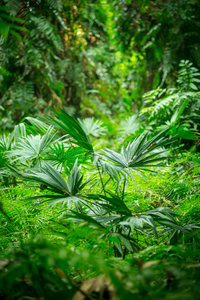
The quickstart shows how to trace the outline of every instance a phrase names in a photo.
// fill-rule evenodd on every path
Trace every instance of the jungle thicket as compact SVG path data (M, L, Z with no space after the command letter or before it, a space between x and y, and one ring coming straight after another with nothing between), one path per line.
M200 103L200 6L199 0L118 0L39 0L35 1L13 0L0 0L0 211L0 299L77 299L143 299L147 300L172 299L197 300L200 296L199 286L200 282L200 217L200 157L199 153Z

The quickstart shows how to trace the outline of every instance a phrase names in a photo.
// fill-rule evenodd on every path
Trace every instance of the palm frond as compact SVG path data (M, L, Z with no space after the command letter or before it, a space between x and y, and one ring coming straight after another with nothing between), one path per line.
M120 166L116 166L118 165L111 164L108 162L102 159L99 159L99 164L104 174L108 174L112 179L120 180L120 179L123 174L123 168Z
M123 215L128 215L128 216L132 215L131 211L129 209L126 205L121 197L110 192L107 192L108 196L97 194L92 194L86 195L86 198L92 200L94 200L95 205L99 206L97 207L102 207L104 211L107 214L109 212L115 213Z
M81 166L78 167L78 161L77 159L68 177L68 182L66 182L60 173L50 165L46 163L43 163L43 167L40 167L40 170L30 169L28 173L22 172L18 170L14 167L9 165L10 173L14 176L19 178L25 181L34 182L40 185L42 188L54 193L55 194L48 194L31 197L26 200L41 199L46 199L36 205L42 205L43 203L50 202L46 208L51 207L61 202L63 205L67 204L68 208L71 209L71 203L73 203L75 208L79 211L82 210L82 204L90 207L91 201L89 202L83 198L78 194L88 183L88 181L82 183L84 177L80 175L81 170Z
M127 136L135 133L140 129L141 125L141 120L136 116L138 115L133 115L129 117L124 120L120 123L120 129L119 127L120 132L123 136Z
M88 135L83 129L79 122L72 118L72 117L62 110L59 112L55 112L57 119L55 119L51 118L52 121L57 127L62 129L74 139L74 143L78 144L81 147L85 148L88 152L93 153L93 149L92 144Z
M25 120L29 120L28 121L32 126L32 127L30 126L28 127L34 134L35 132L36 131L42 134L45 134L49 128L49 126L45 123L44 122L32 117L26 117Z
M127 174L132 180L135 184L135 181L131 172L133 171L143 178L145 177L139 172L145 170L143 169L149 170L149 167L165 167L165 165L159 163L172 157L166 156L158 157L159 154L162 154L166 151L164 150L153 153L155 150L171 143L168 139L162 136L170 129L166 128L161 132L156 135L156 136L149 140L147 140L148 134L149 133L141 135L132 142L128 144L126 148L122 147L121 152L119 153L113 150L107 149L102 150L103 154L98 155L103 159L104 159L103 163L101 162L102 167L104 171L107 171L113 174L113 177L117 178L119 177L119 173L124 176Z
M18 177L25 181L35 182L39 184L44 184L45 188L50 190L56 193L58 193L62 195L66 193L66 194L70 194L67 184L59 172L49 165L45 163L44 167L41 167L39 171L34 169L30 169L28 173L19 171L19 170L14 167L10 165L8 166L14 176Z
M106 133L106 128L102 126L103 123L99 120L94 120L94 118L86 118L82 120L78 119L78 120L80 124L84 130L88 135L93 137L96 138L100 137L101 135L105 135Z
M25 124L23 123L19 123L21 124L15 125L12 135L13 133L13 138L16 145L18 142L21 138L25 138L27 134Z
M49 127L49 128L46 132L41 138L41 134L34 136L35 135L30 135L26 137L22 138L20 138L18 144L15 149L10 151L8 154L9 157L15 157L13 161L18 161L24 162L30 160L36 159L36 160L40 161L43 155L47 154L51 150L49 146L58 141L56 139L54 142L54 140L56 133L53 127Z

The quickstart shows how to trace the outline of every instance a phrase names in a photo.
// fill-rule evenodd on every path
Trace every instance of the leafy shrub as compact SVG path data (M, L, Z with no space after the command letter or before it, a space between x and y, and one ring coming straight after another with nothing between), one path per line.
M162 235L172 243L176 243L186 235L199 228L199 224L180 226L177 217L165 204L162 208L160 201L156 206L154 201L150 200L151 210L133 211L126 201L126 189L131 180L136 185L135 175L146 181L146 172L157 174L158 168L168 166L161 162L173 157L165 155L165 147L174 141L163 137L169 129L167 128L148 140L148 133L139 136L118 152L107 148L95 151L91 137L83 122L74 119L63 111L55 112L56 117L48 121L54 126L46 129L42 137L38 134L21 137L12 151L8 151L7 157L13 157L6 173L25 181L37 183L41 193L26 200L35 201L36 206L47 204L46 209L58 205L62 222L69 219L82 226L86 221L89 227L96 227L101 231L101 235L113 245L115 256L121 256L125 258L127 254L136 252L145 245L145 234L149 236L152 241ZM50 151L56 150L55 145L58 146L64 160L69 158L65 154L70 145L75 150L78 146L85 151L79 154L85 164L88 179L83 181L81 166L78 166L78 161L75 157L78 153L74 150L74 164L66 169L60 162L60 157L54 157L54 163L57 161L61 171L57 170L44 160L48 159ZM55 128L63 130L68 135L67 140L57 139ZM28 119L36 129L45 128L39 121ZM100 192L92 189L96 184L101 188ZM20 162L18 170L12 162ZM86 154L89 160L83 160ZM35 168L30 168L30 161ZM93 178L88 177L91 171ZM19 169L27 169L29 167L27 172ZM140 240L137 239L140 234Z
M189 61L181 61L180 65L180 70L178 74L177 84L177 88L171 89L163 89L159 88L155 90L149 92L144 95L144 100L147 106L141 110L141 114L145 114L147 121L148 125L153 128L158 127L161 129L165 128L167 126L172 125L170 132L169 130L170 135L179 137L181 139L186 140L185 143L186 144L188 140L193 140L198 142L198 126L199 122L200 100L200 95L198 89L198 83L200 83L200 79L199 78L200 74L197 69L193 67Z

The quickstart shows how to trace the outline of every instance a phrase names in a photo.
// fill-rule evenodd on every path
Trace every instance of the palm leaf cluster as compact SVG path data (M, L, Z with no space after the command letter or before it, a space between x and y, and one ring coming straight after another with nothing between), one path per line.
M163 163L166 159L173 158L166 155L165 147L174 141L165 137L168 127L150 139L148 133L139 136L118 152L107 148L95 153L88 133L80 120L75 120L64 111L55 112L56 118L47 121L56 126L49 126L42 122L29 118L28 120L32 127L28 124L27 129L31 129L32 134L28 136L23 126L15 129L18 137L12 150L8 149L7 156L12 158L8 166L10 174L25 181L38 183L39 194L28 199L36 202L36 206L47 204L46 208L61 204L60 208L63 216L80 222L84 221L93 226L97 226L103 230L103 234L114 246L119 255L125 256L127 252L138 252L139 246L136 236L138 234L157 237L163 234L169 235L171 241L183 234L187 234L192 229L178 225L175 214L168 208L160 208L141 213L136 213L130 209L126 202L125 190L129 177L135 182L134 174L138 175L145 179L146 171L156 174L157 168L169 166ZM124 182L123 190L114 192L107 190L107 185L110 179L116 182L118 187ZM81 172L81 165L77 166L79 161L85 164L88 172L92 171L92 178L84 181ZM13 166L13 162L22 162L25 169L29 166L28 160L34 161L34 168L23 171ZM98 169L99 183L104 193L92 193L96 178ZM58 131L55 127L62 130L67 134L67 138L57 138Z
M104 160L100 160L102 167L103 171L108 173L112 178L124 177L127 179L128 175L132 180L135 184L135 180L131 172L133 172L145 179L144 171L148 171L152 173L156 173L150 168L153 167L155 168L160 167L164 167L167 165L159 163L171 158L162 154L166 151L164 150L159 150L163 147L168 145L174 141L170 141L162 136L170 129L168 127L151 139L147 141L148 133L141 135L132 142L129 143L126 148L122 147L120 153L107 148L102 151L99 155Z
M29 199L37 199L42 198L47 199L39 203L39 206L45 202L51 202L47 207L53 206L57 204L62 202L63 205L67 204L69 210L72 202L78 211L82 208L81 203L88 204L82 198L81 200L81 195L76 196L81 192L81 190L87 185L88 181L83 183L83 177L80 172L81 172L81 166L77 166L78 161L77 159L71 171L68 176L68 180L67 183L60 173L50 165L44 162L40 170L30 169L28 173L21 172L14 167L9 165L9 169L11 170L12 174L16 176L25 181L35 182L35 183L39 184L41 189L45 189L51 192L51 194L45 194L29 198Z
M16 158L14 159L15 161L20 160L21 164L22 163L29 160L41 161L42 157L47 154L51 151L50 146L54 143L58 142L59 139L55 140L56 132L53 127L49 127L45 134L42 137L40 134L36 135L29 135L25 137L19 139L17 146L12 150L8 152L8 156L11 157L15 156Z
M64 213L64 218L74 219L80 222L83 221L87 221L89 225L96 226L103 231L105 238L113 242L122 257L126 251L133 252L137 252L140 246L137 241L137 234L143 235L149 238L153 236L157 238L168 232L171 241L177 233L182 234L188 234L189 230L183 226L179 226L175 218L176 216L171 209L164 207L157 208L143 213L136 213L131 211L120 197L109 192L107 196L99 195L90 195L86 196L87 199L92 200L95 207L89 214L73 211L70 213ZM200 228L200 224L196 224L195 228Z

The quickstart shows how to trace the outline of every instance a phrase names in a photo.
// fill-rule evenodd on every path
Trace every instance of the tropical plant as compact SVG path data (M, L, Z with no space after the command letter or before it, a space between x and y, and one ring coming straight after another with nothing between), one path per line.
M136 1L130 0L44 1L2 0L0 7L0 208L0 298L8 300L36 299L106 299L110 300L127 299L180 299L199 300L200 194L199 118L200 112L200 64L199 21L200 5L197 0L154 0Z
M3 37L4 41L5 42L8 38L9 34L11 34L16 37L18 41L22 41L22 32L27 32L27 28L24 26L22 25L26 25L23 23L25 23L23 19L16 17L12 15L10 10L9 7L1 5L0 8L0 35ZM10 12L10 16L9 14Z
M125 192L129 176L135 185L136 182L132 172L144 179L147 171L153 174L157 174L157 170L153 171L151 167L158 168L168 166L160 162L173 157L166 156L164 147L174 141L163 137L170 128L166 128L148 141L148 133L141 135L132 142L128 144L125 149L123 146L120 153L107 148L99 152L94 152L91 140L85 130L83 129L79 120L75 120L64 111L56 112L56 118L51 118L50 123L63 130L72 138L71 142L78 145L84 151L79 153L80 157L88 153L95 166L95 170L98 171L99 179L103 193L88 193L89 181L82 182L83 178L81 174L81 166L78 167L78 159L76 159L73 167L67 169L68 177L67 183L60 173L49 164L41 160L38 169L31 169L27 172L18 171L14 166L9 166L12 175L16 176L26 181L32 181L38 183L41 191L46 190L47 193L29 198L29 200L37 200L36 205L40 205L50 201L47 207L52 207L57 204L67 204L68 210L72 209L71 213L66 212L65 208L61 209L63 217L86 221L100 228L107 239L114 243L115 254L125 257L128 252L134 252L139 250L140 246L135 236L135 233L145 234L158 236L157 227L162 226L165 233L177 235L173 232L175 231L188 233L190 229L178 225L173 213L169 208L159 208L144 212L140 214L132 212L125 203L126 197ZM57 148L56 144L49 149L60 152L63 155L57 159L57 163L63 163L70 153L69 147L66 151L63 145ZM52 136L53 129L51 126L44 135L41 141L49 141L47 137L51 137L50 142L56 133ZM117 184L117 191L114 193L106 189L111 179L113 180L112 188ZM71 147L71 154L74 160L78 153L75 148L73 152ZM46 199L41 202L37 202L39 198ZM120 186L123 181L123 187L121 192ZM40 143L45 146L49 143ZM56 157L54 157L54 162L56 165ZM198 228L198 223L193 228ZM38 137L30 136L30 139ZM87 166L92 163L86 162ZM97 175L93 179L93 184L95 184L94 180ZM77 211L72 211L74 207ZM50 156L50 162L53 156ZM158 229L160 234L161 228ZM46 155L46 147L44 149ZM165 226L168 230L164 230Z
M13 161L19 161L19 159L21 163L23 163L27 161L32 162L32 165L34 165L41 162L41 159L51 151L51 150L50 146L54 144L54 143L58 143L59 139L56 140L54 139L57 133L53 127L49 127L45 134L41 137L41 135L30 135L19 140L17 146L6 155L9 157L15 157Z
M81 125L78 121L74 119L68 114L64 111L62 110L58 112L55 112L57 119L51 118L52 124L56 125L57 126L63 130L73 138L74 143L85 149L90 153L93 153L94 149L93 151L92 143L87 132L83 129Z
M90 135L95 138L99 138L101 135L105 135L106 133L106 128L102 126L103 123L99 120L94 120L94 118L86 118L82 120L78 119L78 120L85 132L87 132L88 135Z
M12 174L20 178L25 181L35 182L39 184L41 190L49 190L52 194L48 194L36 196L28 199L46 198L47 199L38 204L40 205L46 202L50 201L50 204L46 207L52 207L58 203L62 202L64 206L66 203L70 210L72 201L74 205L78 211L82 211L82 204L89 205L82 197L80 193L83 188L87 185L88 181L82 183L83 177L80 173L81 171L81 166L78 167L77 164L78 160L77 159L71 171L68 176L68 182L66 182L60 173L50 165L46 163L42 163L39 171L32 169L27 173L21 172L12 166L9 166L9 168L12 172Z
M144 96L144 100L147 106L141 110L140 114L146 116L148 126L155 127L159 127L159 129L163 129L167 126L172 126L169 132L172 136L176 136L182 139L189 140L197 140L198 138L199 110L200 112L200 94L198 90L198 84L200 80L199 78L200 74L197 69L193 67L192 63L188 61L181 61L180 65L179 63L180 70L178 74L177 85L177 89L158 89L154 91L147 92Z
M200 83L200 79L198 78L200 75L200 73L197 68L194 67L192 63L188 60L182 60L179 65L180 69L178 73L178 75L177 84L180 86L181 90L185 91L194 90L198 90L198 89L197 85Z
M120 40L120 45L126 53L129 51L129 56L133 48L138 55L137 67L136 80L137 84L134 88L136 94L145 92L167 84L173 87L176 77L180 60L189 59L199 69L200 63L198 34L199 30L198 16L200 11L199 0L192 1L180 0L176 2L169 0L153 1L148 0L139 2L131 1L122 1L116 10L116 25L118 29L115 34L117 39ZM114 3L119 4L116 0Z
M6 165L10 162L9 159L9 154L17 144L21 138L25 138L26 136L26 129L24 124L22 123L20 124L15 126L13 131L10 133L6 135L7 134L2 134L0 137L0 153L1 157L0 162L0 174L2 174L3 182L6 185L8 185L9 181L9 176L6 171Z
M119 184L121 183L124 177L124 188L128 180L129 176L135 184L135 180L131 172L133 172L140 176L145 180L145 170L155 174L157 173L150 168L153 167L162 167L167 166L159 163L171 157L161 156L163 157L158 157L159 154L163 154L166 150L161 150L160 149L165 146L173 142L172 140L170 141L166 138L162 137L169 129L168 127L148 141L148 133L143 134L136 138L133 142L128 144L126 148L122 147L120 154L110 149L104 149L102 155L100 152L99 156L105 160L100 160L101 165L104 172L109 174L113 178L120 179ZM154 151L158 149L160 150L160 151Z
M139 132L141 134L144 130L144 128L142 128L142 124L141 121L136 114L129 117L124 120L121 121L120 126L120 138L121 136L124 137L138 135L137 133Z

